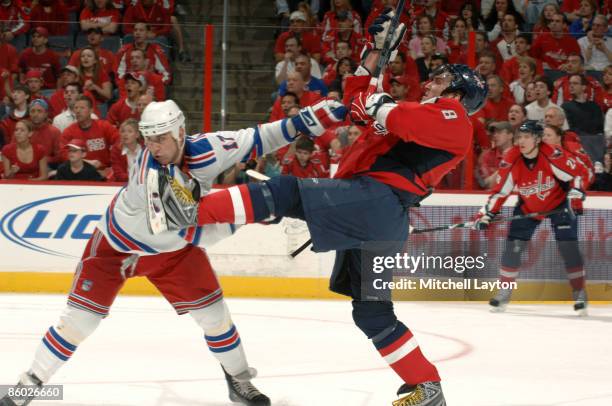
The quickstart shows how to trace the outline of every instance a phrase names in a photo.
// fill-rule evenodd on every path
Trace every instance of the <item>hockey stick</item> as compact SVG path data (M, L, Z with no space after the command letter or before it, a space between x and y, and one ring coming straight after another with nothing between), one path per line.
M378 61L367 89L367 94L371 94L375 93L378 85L379 76L389 61L392 51L390 50L390 46L398 26L399 26L400 16L403 11L405 3L405 0L399 0L396 6L395 13L391 21L389 29L386 35L382 50Z
M508 217L502 217L492 220L491 223L495 223L506 222L516 220L532 218L541 216L546 217L550 215L569 212L568 208L558 209L545 212L538 212L526 214L510 216ZM449 230L459 228L469 228L474 224L474 220L469 222L459 223L424 229L413 229L411 226L410 234L418 234L439 231ZM289 255L294 258L307 248L312 242L311 238Z
M570 211L566 208L542 212L537 212L525 214L515 215L507 217L502 217L494 219L489 223L498 223L531 218L543 216L544 217L565 212L566 214ZM451 224L429 228L423 229L412 229L409 234L417 234L440 231L449 230L460 228L469 228L473 226L476 221L470 221L468 222Z

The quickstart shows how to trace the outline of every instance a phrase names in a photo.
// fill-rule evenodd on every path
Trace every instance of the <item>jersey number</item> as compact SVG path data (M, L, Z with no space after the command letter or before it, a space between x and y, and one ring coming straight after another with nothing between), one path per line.
M458 117L455 111L453 110L441 110L443 116L446 120L450 120L458 118Z

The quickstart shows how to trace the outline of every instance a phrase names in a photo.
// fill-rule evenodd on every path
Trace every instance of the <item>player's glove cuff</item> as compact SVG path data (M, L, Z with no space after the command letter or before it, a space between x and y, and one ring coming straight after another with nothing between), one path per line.
M299 114L291 118L293 125L297 131L305 134L311 137L315 137L321 135L327 129L344 121L347 111L346 107L340 102L330 99L324 99L311 106L308 106L300 110Z

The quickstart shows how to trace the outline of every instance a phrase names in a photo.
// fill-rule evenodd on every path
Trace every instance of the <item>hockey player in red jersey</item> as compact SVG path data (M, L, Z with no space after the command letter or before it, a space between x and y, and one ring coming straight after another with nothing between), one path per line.
M582 214L585 195L583 187L583 176L585 172L583 165L576 161L576 157L560 148L541 142L544 129L538 122L529 119L518 130L516 137L516 146L507 152L500 163L498 178L492 194L485 205L478 214L473 228L481 230L487 228L492 219L499 213L506 199L516 188L519 199L514 211L515 215L544 212L565 209L549 216L561 256L564 260L568 278L573 291L575 312L585 316L587 303L585 288L585 276L582 257L577 243L578 225L576 215ZM506 245L501 262L500 277L501 282L514 282L518 276L521 263L521 255L543 218L536 217L513 220L510 224ZM489 301L493 311L504 311L512 294L512 289L502 289Z
M562 147L562 148L575 156L577 162L583 167L584 171L582 177L584 184L584 190L587 190L594 181L595 177L594 170L594 166L590 158L573 132L570 134L575 136L571 137L567 133L557 126L551 125L545 125L543 133L542 142L555 146Z
M399 388L397 405L445 406L438 370L423 354L412 332L396 317L390 296L362 294L362 256L364 244L394 242L379 253L387 256L402 249L408 237L409 209L429 195L438 181L464 158L472 145L472 127L469 116L479 110L486 100L487 87L481 76L464 65L446 65L434 72L432 80L426 87L426 101L422 103L410 102L395 103L387 93L369 95L365 92L371 79L369 72L376 66L389 24L386 18L380 18L370 29L374 39L373 49L363 60L356 76L347 79L347 98L353 98L351 113L353 120L376 127L375 131L367 132L358 138L341 163L336 179L301 179L291 176L274 177L265 182L238 186L204 197L195 205L197 212L193 212L194 205L164 205L165 213L181 228L192 224L225 223L251 223L286 216L306 220L311 235L314 252L336 250L336 259L330 283L330 290L352 297L353 320L372 342L379 353L404 382ZM401 40L404 28L400 25L392 42L394 50ZM370 266L363 260L364 270Z
M17 387L39 387L48 382L57 370L69 360L78 347L98 326L109 313L114 300L127 279L136 276L147 277L179 314L189 314L203 331L206 344L223 369L231 400L249 406L269 406L271 400L250 383L257 373L248 363L239 333L232 320L219 283L203 248L231 234L229 225L172 230L151 234L147 226L148 212L148 176L161 172L178 184L192 189L194 194L209 192L216 177L251 154L255 157L270 153L298 137L297 128L313 136L321 135L326 127L321 121L332 123L343 121L346 110L340 103L323 101L312 107L305 107L303 111L316 118L303 123L303 115L241 130L186 135L184 114L172 100L162 102L152 102L143 111L139 127L146 146L130 169L129 183L116 194L87 244L76 270L67 305L56 324L49 328L39 345L29 370L22 374ZM36 392L23 389L13 393L26 393L24 398L17 399L8 395L0 399L0 406L20 406L29 404ZM189 171L187 176L180 171L183 167Z

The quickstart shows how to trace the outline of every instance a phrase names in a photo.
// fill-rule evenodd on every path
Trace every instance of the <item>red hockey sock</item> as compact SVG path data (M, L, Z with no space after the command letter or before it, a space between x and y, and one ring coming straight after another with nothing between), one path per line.
M217 223L246 224L254 221L253 209L249 192L247 185L239 185L209 194L200 199L198 206L198 225Z
M517 268L501 267L500 272L500 281L503 282L515 282L519 274L519 270Z
M415 385L419 383L430 381L438 382L441 380L436 368L433 364L428 361L422 353L418 344L412 333L402 323L392 335L391 340L385 339L382 347L377 344L377 348L380 354L396 373L409 385Z
M568 279L571 286L573 290L580 290L584 289L585 285L585 274L583 266L580 266L572 268L566 269Z

